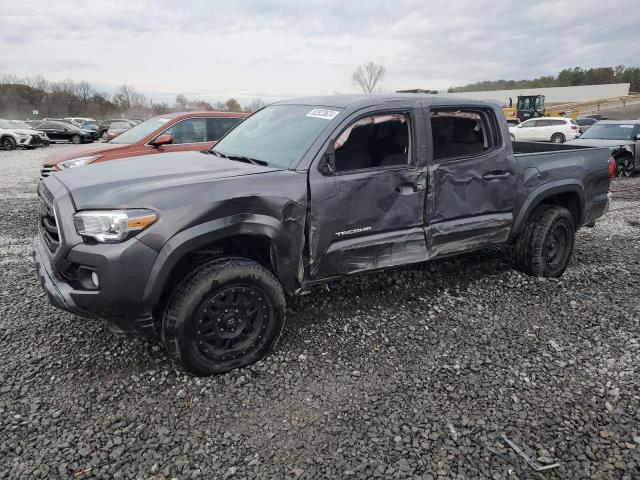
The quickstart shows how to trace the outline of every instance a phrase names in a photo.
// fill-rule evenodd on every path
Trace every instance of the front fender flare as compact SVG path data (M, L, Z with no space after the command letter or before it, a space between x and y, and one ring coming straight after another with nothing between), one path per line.
M292 239L288 238L281 222L277 218L256 214L239 214L210 221L191 227L180 232L167 241L161 250L149 274L143 295L144 304L153 305L158 303L170 274L179 261L187 254L196 250L201 247L234 235L249 235L266 238L270 241L273 250L275 274L281 282L286 291L296 289L287 283L295 282L296 277L295 270L291 273L289 263L282 261L289 256L296 258L290 247Z

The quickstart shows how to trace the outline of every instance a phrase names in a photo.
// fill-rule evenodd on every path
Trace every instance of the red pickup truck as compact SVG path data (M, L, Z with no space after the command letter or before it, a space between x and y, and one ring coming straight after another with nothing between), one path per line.
M249 114L240 112L190 112L174 113L153 117L125 131L108 142L56 150L47 157L41 169L41 176L46 177L51 173L56 171L94 163L137 156L168 152L208 150L226 133L245 118Z

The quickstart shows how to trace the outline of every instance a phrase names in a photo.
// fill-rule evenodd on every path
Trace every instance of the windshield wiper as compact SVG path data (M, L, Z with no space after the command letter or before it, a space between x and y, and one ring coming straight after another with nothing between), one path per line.
M241 155L228 155L215 150L210 150L209 152L219 157L251 164L256 165L264 166L268 166L268 162L262 160L256 159Z
M237 155L227 155L226 158L233 160L241 161L255 165L268 166L268 163L265 161L248 157L247 156Z

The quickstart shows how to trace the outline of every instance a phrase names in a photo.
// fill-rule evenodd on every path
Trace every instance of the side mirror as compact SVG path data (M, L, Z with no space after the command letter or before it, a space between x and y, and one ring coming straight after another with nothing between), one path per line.
M171 144L173 140L173 136L168 134L164 134L159 136L150 144L153 146L157 148L163 145Z
M635 139L636 141L640 141L640 133L638 133L637 135L636 133Z
M325 153L320 166L320 171L325 175L335 175L336 171L335 160L335 140L331 139L328 147Z

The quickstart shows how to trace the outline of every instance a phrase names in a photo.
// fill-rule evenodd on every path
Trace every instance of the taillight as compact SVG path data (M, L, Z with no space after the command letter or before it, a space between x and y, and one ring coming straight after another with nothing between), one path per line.
M575 130L579 128L578 127L577 125L573 125L572 123L571 128L571 129Z
M613 157L609 157L608 164L608 176L609 180L613 179L615 177L616 171L616 162L614 158Z

